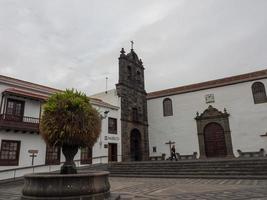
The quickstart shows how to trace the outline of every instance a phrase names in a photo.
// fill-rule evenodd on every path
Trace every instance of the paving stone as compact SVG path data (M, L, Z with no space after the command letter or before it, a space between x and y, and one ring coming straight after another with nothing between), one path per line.
M159 199L170 200L178 199L185 200L242 200L267 200L267 180L245 180L213 179L178 179L156 178L125 178L111 177L110 180L111 188L111 192L120 193L122 200L130 200L134 199L141 200L161 200ZM10 183L0 184L0 200L18 200L20 197L21 190L23 186L23 182L12 182Z

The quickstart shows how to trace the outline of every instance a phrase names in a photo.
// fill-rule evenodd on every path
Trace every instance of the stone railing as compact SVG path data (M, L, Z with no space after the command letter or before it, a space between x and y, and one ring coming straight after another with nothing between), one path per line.
M193 152L193 154L183 155L179 154L181 153L176 153L178 161L179 160L192 160L197 159L197 152Z
M262 147L259 151L246 152L242 152L239 148L237 151L239 155L239 158L243 158L254 157L264 157L265 155L265 151Z
M161 154L163 155L154 155L149 157L149 160L153 161L154 160L165 160L166 154Z

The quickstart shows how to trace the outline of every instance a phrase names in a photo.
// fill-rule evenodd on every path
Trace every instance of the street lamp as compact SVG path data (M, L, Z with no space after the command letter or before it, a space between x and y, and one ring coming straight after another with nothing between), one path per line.
M108 115L109 111L107 109L105 112L104 110L104 115L100 114L100 116L101 120L106 119ZM102 139L100 134L100 139L99 144L101 148L102 145Z

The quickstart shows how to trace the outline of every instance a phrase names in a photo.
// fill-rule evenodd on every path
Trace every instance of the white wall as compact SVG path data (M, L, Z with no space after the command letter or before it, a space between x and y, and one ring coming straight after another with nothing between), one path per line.
M107 92L103 92L95 94L89 97L101 99L103 101L115 106L119 107L121 106L120 103L120 99L117 95L116 89L111 89L113 90L108 90Z
M106 156L108 156L108 148L104 148L105 144L112 143L116 143L117 145L118 161L121 161L121 129L120 114L120 110L118 110L102 107L96 107L103 116L105 111L109 111L108 116L104 119L102 121L102 127L101 134L98 140L94 146L93 151L93 157ZM109 117L118 119L117 120L117 134L109 134L108 131L108 119ZM115 137L114 139L111 137ZM107 162L107 157L106 160Z
M148 100L149 139L150 147L150 152L152 152L152 147L157 146L157 154L166 153L169 155L169 147L164 143L171 140L176 142L176 151L182 154L191 154L195 151L199 152L196 121L194 120L197 111L201 114L208 106L205 101L205 94L214 94L215 98L215 103L210 104L222 112L225 107L230 115L229 120L234 153L237 157L237 149L241 149L243 151L259 151L260 148L267 150L267 137L259 136L267 132L267 103L258 104L254 104L253 98L251 90L252 81L238 84L193 92L170 96L168 98L172 99L173 107L173 116L163 117L163 113L162 102L165 97ZM267 79L262 80L267 90Z

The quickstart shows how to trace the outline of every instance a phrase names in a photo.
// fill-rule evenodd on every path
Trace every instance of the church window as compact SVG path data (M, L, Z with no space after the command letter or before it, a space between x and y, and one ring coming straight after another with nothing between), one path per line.
M132 117L133 121L138 121L138 112L137 108L133 108L132 111Z
M132 77L132 71L131 66L127 66L128 79L131 79Z
M169 98L165 98L163 101L163 115L166 116L171 116L173 115L172 100Z
M254 101L255 104L267 102L267 100L265 88L264 84L261 82L254 82L252 85L252 90Z

